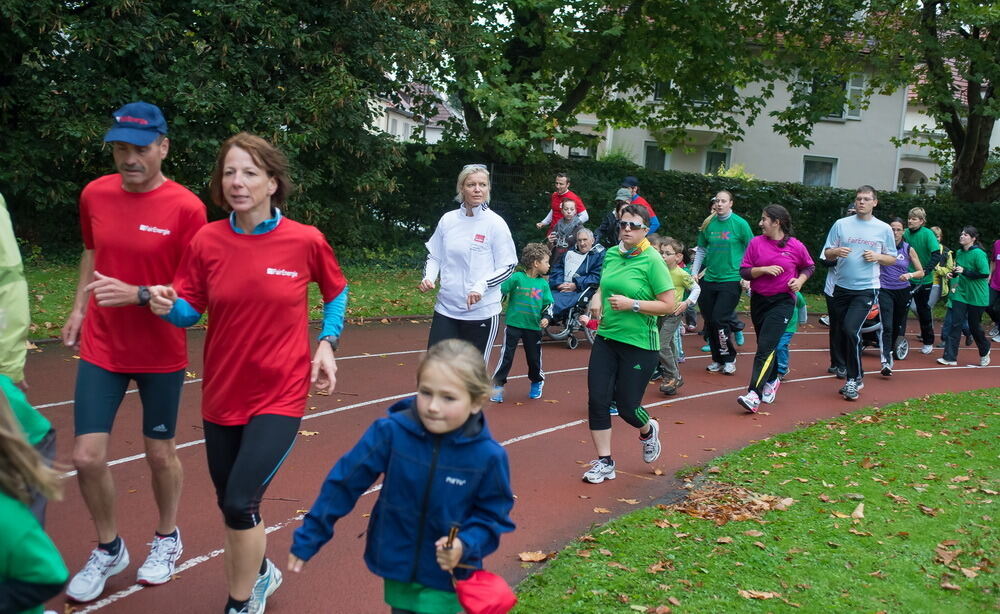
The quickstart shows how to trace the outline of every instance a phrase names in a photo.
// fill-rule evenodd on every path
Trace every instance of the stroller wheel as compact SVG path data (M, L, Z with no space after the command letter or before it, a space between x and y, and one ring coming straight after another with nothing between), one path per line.
M571 327L565 323L558 323L554 324L550 324L545 330L545 334L550 338L558 341L566 338L571 332Z
M908 355L909 351L909 344L908 340L904 337L900 337L896 344L894 349L897 360L905 360Z
M571 334L566 338L568 348L572 350L577 348L579 343L578 339L575 335Z

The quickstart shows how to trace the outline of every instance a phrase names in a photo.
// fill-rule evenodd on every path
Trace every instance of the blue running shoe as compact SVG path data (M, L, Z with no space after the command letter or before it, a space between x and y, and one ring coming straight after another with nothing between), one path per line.
M540 382L532 382L530 386L529 397L531 399L537 399L541 398L544 385L544 381Z
M264 574L259 575L257 580L252 590L249 608L249 614L264 614L266 607L266 601L282 583L282 575L279 569L267 558L267 569Z
M740 346L744 345L745 339L743 331L735 331L734 336L735 345Z
M504 390L503 386L494 386L490 400L491 402L500 403L504 403L504 398L503 396Z
M612 416L618 416L619 412L615 402L612 402L609 407L609 414Z

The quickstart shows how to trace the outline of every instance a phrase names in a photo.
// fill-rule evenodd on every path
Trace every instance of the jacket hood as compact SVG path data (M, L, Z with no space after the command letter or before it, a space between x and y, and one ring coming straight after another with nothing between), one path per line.
M412 433L421 437L431 437L436 436L425 429L419 418L416 406L416 397L411 397L394 403L388 410L389 418L395 421ZM470 415L466 422L456 430L440 435L440 437L451 440L456 444L477 441L483 439L490 439L491 437L482 409L478 412Z

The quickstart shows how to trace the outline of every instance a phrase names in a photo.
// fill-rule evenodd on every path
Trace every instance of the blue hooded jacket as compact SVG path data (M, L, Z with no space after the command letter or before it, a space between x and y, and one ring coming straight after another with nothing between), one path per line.
M450 574L437 565L434 541L447 534L454 523L459 527L458 537L464 545L461 563L481 568L483 558L498 548L500 534L515 529L509 515L513 502L506 451L490 435L482 412L472 414L461 428L438 436L427 431L419 420L414 397L393 404L386 417L374 421L356 445L331 469L312 508L295 533L291 553L307 562L333 535L335 522L351 511L360 496L384 473L383 485L368 524L365 560L370 571L381 577L402 582L412 582L443 591L453 591ZM470 572L456 567L456 577L463 578Z

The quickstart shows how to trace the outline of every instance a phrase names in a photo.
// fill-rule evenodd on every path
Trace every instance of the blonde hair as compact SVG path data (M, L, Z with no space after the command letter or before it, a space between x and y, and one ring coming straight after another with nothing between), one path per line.
M446 339L432 346L427 352L418 367L417 376L418 384L426 367L433 362L446 367L454 373L465 387L474 403L484 402L491 388L491 380L488 374L482 352L469 342L459 339Z
M714 212L704 219L704 220L699 227L699 232L704 231L711 222L717 216Z
M26 440L20 425L14 416L6 395L0 392L0 490L29 506L36 491L46 498L57 500L61 498L61 483L58 473L46 466L42 457Z
M472 174L481 173L485 175L487 180L486 203L490 201L490 174L485 165L481 164L468 164L463 167L458 176L456 184L456 192L455 201L461 204L464 200L462 194L462 188L467 178Z
M909 210L908 215L909 218L915 218L920 220L926 222L926 213L924 209L920 207L914 207Z

